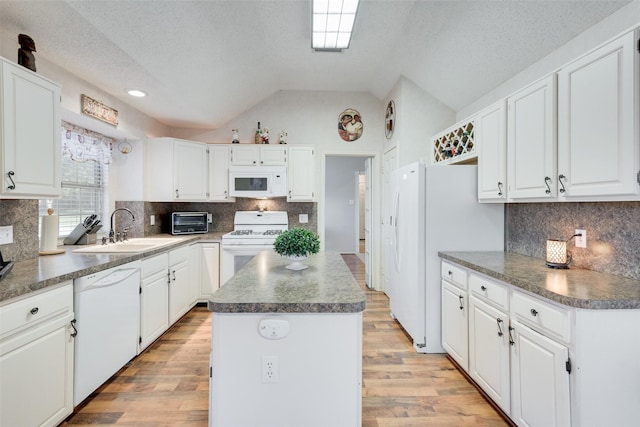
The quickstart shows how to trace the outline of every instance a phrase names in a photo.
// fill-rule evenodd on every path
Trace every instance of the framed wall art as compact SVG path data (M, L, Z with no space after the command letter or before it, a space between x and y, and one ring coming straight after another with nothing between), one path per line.
M395 104L393 100L390 100L387 106L385 114L385 135L387 139L390 139L393 133L395 125Z
M352 142L360 138L363 132L363 124L361 115L357 110L349 108L343 111L339 116L338 123L338 132L340 137L345 141Z

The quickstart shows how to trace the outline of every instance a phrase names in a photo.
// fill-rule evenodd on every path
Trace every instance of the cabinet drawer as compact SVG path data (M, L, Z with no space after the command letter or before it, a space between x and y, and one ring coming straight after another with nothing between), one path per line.
M533 297L518 291L513 291L511 299L511 310L513 315L524 323L541 333L558 338L566 342L570 342L570 311L554 305L535 297Z
M190 246L184 246L177 249L173 250L169 252L169 265L174 265L178 263L189 259L190 253Z
M466 270L462 268L448 262L442 260L441 267L441 276L445 279L451 283L456 285L461 288L465 290L467 289L467 274Z
M167 271L168 269L168 253L164 253L147 259L143 259L141 263L141 278L145 278L150 276L162 270Z
M472 274L469 277L469 290L476 295L480 299L492 303L498 307L507 310L509 302L508 296L510 291L506 285Z
M61 287L30 297L9 304L0 308L0 340L14 333L64 314L73 312L73 286L71 281Z

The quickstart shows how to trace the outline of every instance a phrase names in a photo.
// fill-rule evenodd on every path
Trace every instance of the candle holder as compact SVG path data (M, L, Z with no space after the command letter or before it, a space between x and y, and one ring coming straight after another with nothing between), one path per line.
M572 259L571 253L567 249L567 244L572 238L583 235L578 233L571 236L568 240L547 239L546 244L546 265L551 268L562 269L568 269Z

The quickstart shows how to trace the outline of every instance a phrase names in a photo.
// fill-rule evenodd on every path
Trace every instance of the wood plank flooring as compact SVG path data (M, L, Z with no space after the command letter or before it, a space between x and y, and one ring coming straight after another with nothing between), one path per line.
M390 317L388 299L385 294L367 289L364 285L364 266L356 254L344 254L344 259L367 295L367 308L364 313L363 338L363 427L464 426L504 426L508 425L444 355L418 354L397 322ZM211 316L205 307L195 307L158 340L99 389L61 425L70 427L103 425L134 426L207 426L208 412L208 369L209 363Z

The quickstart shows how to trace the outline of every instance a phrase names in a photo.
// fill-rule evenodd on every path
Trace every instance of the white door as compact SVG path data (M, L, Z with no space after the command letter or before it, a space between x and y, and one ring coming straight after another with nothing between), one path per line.
M482 302L472 295L470 299L469 314L469 374L476 381L495 403L499 405L506 413L510 414L510 354L508 334L509 318L506 314Z
M381 194L382 204L382 212L381 227L383 240L381 258L383 261L381 270L382 286L382 290L389 294L389 279L388 275L392 267L393 254L391 250L391 217L393 198L393 191L390 182L391 173L398 167L398 159L397 146L395 146L384 153L383 159L382 178L382 189Z
M442 280L442 343L443 347L452 358L466 371L468 370L468 319L467 292Z
M371 266L371 244L372 236L371 238L372 215L371 203L372 197L371 172L372 158L367 158L365 162L365 191L364 200L365 204L364 209L364 221L365 257L365 283L370 288L374 288L374 284L372 283Z
M569 372L567 372L568 348L532 330L515 320L513 326L513 334L514 344L511 349L512 373L512 410L511 417L519 426L540 427L570 426Z
M508 195L510 199L539 198L555 199L557 192L556 177L556 153L557 149L556 136L556 80L555 75L551 75L546 78L527 87L508 98L508 126L507 146L508 160L507 166L508 174Z
M560 195L567 198L576 197L624 195L640 194L640 188L636 175L640 166L638 128L638 54L635 50L637 38L632 32L577 60L560 70L558 74L559 96L558 100L559 116L558 172L561 183Z

